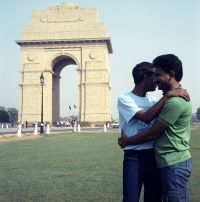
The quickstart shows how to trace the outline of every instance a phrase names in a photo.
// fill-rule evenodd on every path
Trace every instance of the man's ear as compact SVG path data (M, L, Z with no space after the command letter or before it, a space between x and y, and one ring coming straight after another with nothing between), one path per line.
M148 79L148 76L145 74L144 73L143 80L143 81L147 81L145 80Z
M171 78L175 78L175 72L174 71L170 71L169 75Z

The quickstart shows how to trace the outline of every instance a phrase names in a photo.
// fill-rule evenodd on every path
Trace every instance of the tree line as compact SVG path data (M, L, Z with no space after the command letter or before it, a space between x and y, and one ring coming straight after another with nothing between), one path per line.
M0 106L0 123L8 123L15 124L17 122L18 116L18 110L15 108L6 108L2 106Z

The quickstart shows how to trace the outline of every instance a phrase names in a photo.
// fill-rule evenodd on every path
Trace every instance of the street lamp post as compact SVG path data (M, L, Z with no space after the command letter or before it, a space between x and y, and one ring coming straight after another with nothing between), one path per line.
M43 73L41 73L40 78L40 83L42 88L41 101L41 117L40 130L40 134L43 135L44 134L44 130L43 115L43 93L44 79Z

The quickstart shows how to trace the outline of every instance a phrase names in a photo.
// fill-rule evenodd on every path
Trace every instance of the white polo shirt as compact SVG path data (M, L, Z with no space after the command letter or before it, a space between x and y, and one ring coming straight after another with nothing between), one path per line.
M157 99L153 97L148 96L142 97L136 95L131 92L127 92L129 93L124 93L119 96L117 105L119 114L120 126L120 127L128 137L135 135L141 132L146 130L151 127L154 121L153 121L148 124L145 123L137 119L133 118L133 117L137 112L141 110L148 111L148 109L152 107L157 101ZM124 150L128 150L132 149L137 150L145 149L149 149L153 148L154 141L150 141L142 144L136 145L130 145L124 148Z

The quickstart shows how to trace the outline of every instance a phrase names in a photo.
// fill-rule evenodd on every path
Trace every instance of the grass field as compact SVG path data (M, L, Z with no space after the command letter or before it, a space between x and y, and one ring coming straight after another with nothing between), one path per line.
M200 128L197 128L192 130L191 141L190 145L191 145L192 160L193 166L192 175L190 181L190 186L191 198L191 202L200 202L200 160L199 156L200 152Z
M0 146L0 202L28 202L32 201L51 202L110 202L121 202L122 184L121 178L122 172L122 151L116 144L119 133L81 133L79 134L64 134L50 135L45 137L29 140L2 142ZM193 158L193 173L190 181L191 199L192 202L200 202L200 161L198 155L200 148L200 130L192 130L191 147Z

